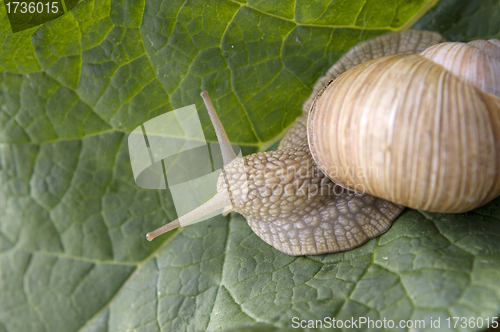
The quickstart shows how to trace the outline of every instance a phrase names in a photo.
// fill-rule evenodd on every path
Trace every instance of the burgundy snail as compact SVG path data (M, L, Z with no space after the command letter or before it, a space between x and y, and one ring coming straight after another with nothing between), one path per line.
M303 114L288 131L276 151L262 152L239 158L235 155L206 90L202 94L223 152L224 169L217 182L217 194L206 203L189 213L147 234L148 240L177 227L187 225L200 216L222 208L224 215L232 211L242 214L259 237L278 250L289 255L310 255L350 250L385 232L405 207L436 212L455 213L467 211L485 204L500 195L500 40L480 40L467 43L447 43L439 34L423 31L405 31L382 36L359 44L346 53L316 84L310 97L303 106Z

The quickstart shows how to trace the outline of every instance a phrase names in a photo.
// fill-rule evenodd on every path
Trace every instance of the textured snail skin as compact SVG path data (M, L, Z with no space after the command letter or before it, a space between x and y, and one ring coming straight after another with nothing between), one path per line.
M311 158L307 144L291 148L259 153L236 159L226 166L218 181L218 191L222 192L227 187L230 194L233 210L245 216L249 225L258 236L278 250L290 255L318 254L349 250L386 231L397 216L402 211L402 207L384 200L365 194L358 194L335 185L329 178L325 176Z

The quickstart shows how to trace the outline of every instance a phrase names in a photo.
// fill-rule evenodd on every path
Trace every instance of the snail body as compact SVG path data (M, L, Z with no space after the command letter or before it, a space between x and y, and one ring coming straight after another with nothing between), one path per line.
M267 243L282 252L293 255L317 254L342 251L356 247L386 231L390 227L392 222L402 211L402 207L371 195L353 192L336 185L321 171L312 158L307 143L299 146L254 154L243 158L237 158L225 167L218 181L219 192L226 190L231 198L233 210L243 215L254 232Z
M432 210L439 204L455 210L464 208L465 204L454 202L452 196L441 193L426 200L429 189L451 189L440 177L448 175L454 176L465 167L470 166L469 159L476 156L483 158L474 170L487 169L483 175L470 178L468 174L464 183L456 185L460 192L467 192L468 186L481 177L484 185L475 191L488 191L472 198L464 194L464 199L474 201L467 205L468 209L484 204L499 194L500 181L498 175L500 152L499 128L487 130L492 123L500 126L500 115L498 97L487 91L479 92L476 99L491 108L478 111L483 117L475 116L463 120L460 113L454 115L463 121L475 120L485 126L466 137L463 125L453 136L466 145L469 136L479 138L473 146L480 150L462 157L460 167L450 173L449 167L432 173L449 154L448 149L440 159L423 160L430 164L423 174L419 173L421 158L396 157L393 145L406 152L416 153L428 158L424 147L409 152L408 145L429 144L427 139L444 138L451 130L440 133L440 127L428 127L428 120L415 121L421 113L409 107L410 114L395 116L400 102L388 88L389 97L378 92L384 98L398 101L374 112L365 105L373 106L373 93L366 98L353 102L355 109L343 99L346 95L356 96L374 86L384 86L386 76L398 74L406 79L406 85L398 89L404 92L413 84L412 80L422 67L410 65L419 55L397 55L389 61L385 58L372 60L389 54L419 53L430 46L443 41L442 37L434 33L418 31L408 31L384 36L359 44L340 59L315 86L312 95L304 105L303 112L282 140L277 151L262 152L240 158L236 158L206 91L202 94L223 151L224 168L217 182L217 194L204 205L148 234L148 241L171 229L189 224L202 215L224 207L224 214L234 211L243 215L254 232L268 244L289 255L319 254L349 250L385 232L408 203L404 198L420 198L421 205ZM432 134L404 140L405 135L418 135L410 130L399 129L400 136L389 136L396 130L389 128L400 116L404 125L419 124L414 128ZM409 63L409 69L396 69L396 74L384 74L376 80L369 75L365 78L363 71L385 73L399 63ZM442 85L448 79L457 86L467 84L453 74L438 74ZM461 103L449 96L437 98L434 104ZM372 166L378 166L377 177L366 175ZM462 145L450 144L453 152L462 153ZM354 88L353 82L367 80L365 87ZM354 174L348 170L354 166L364 168L364 175L355 170ZM430 84L426 91L430 95L440 91ZM430 145L430 151L445 144L439 141ZM462 92L476 91L477 87L467 85ZM487 43L488 54L496 54L496 49ZM367 134L356 139L355 135L364 130ZM409 96L414 105L419 103L415 96ZM486 184L493 175L495 179L490 187ZM433 49L429 52L440 58L439 52ZM376 125L368 125L366 121L378 121ZM420 194L407 188L423 190ZM403 180L397 181L395 176L403 176ZM396 183L396 189L386 189ZM425 186L430 178L430 188ZM327 82L338 77L332 84ZM494 77L487 82L496 82ZM380 193L384 188L388 194Z

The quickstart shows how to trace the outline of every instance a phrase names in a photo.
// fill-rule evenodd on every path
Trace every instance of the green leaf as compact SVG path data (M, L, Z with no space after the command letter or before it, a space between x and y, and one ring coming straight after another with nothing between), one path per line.
M427 324L440 317L443 329L447 317L493 317L500 314L500 198L475 211L459 215L435 214L406 210L387 233L350 252L318 256L292 257L280 253L255 236L242 217L234 213L227 218L217 217L147 242L144 234L177 216L168 192L140 189L133 180L127 145L128 133L142 123L168 111L195 103L199 108L205 135L213 142L216 135L201 105L200 90L209 90L231 141L241 146L246 154L271 147L295 120L316 79L350 47L373 36L412 26L439 31L452 40L500 37L499 1L443 0L439 2L422 0L350 1L181 1L83 0L68 13L44 25L12 34L4 7L0 5L0 300L0 331L92 331L125 330L200 331L218 329L237 331L278 331L292 329L292 319L359 318L403 320L424 319Z

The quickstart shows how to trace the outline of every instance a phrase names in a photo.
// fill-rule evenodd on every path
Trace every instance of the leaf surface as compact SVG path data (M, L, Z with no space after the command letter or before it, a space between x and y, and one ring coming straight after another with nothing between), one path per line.
M441 324L449 316L489 318L500 313L500 199L474 211L459 215L433 214L407 210L387 233L350 252L318 256L292 257L280 253L255 236L242 217L235 213L176 231L148 243L143 234L177 217L168 191L143 190L134 183L127 146L127 134L147 120L171 110L196 103L207 139L216 140L199 95L201 89L209 90L231 141L241 146L245 155L271 147L295 120L315 81L348 49L363 39L412 26L439 31L452 40L500 37L499 1L470 2L455 0L429 1L384 0L348 1L181 1L83 0L68 13L46 24L13 34L10 29L4 6L0 5L0 293L0 331L109 331L113 330L166 331L198 331L221 329L244 331L274 331L291 329L293 316L308 319L365 317L398 320L441 318Z

